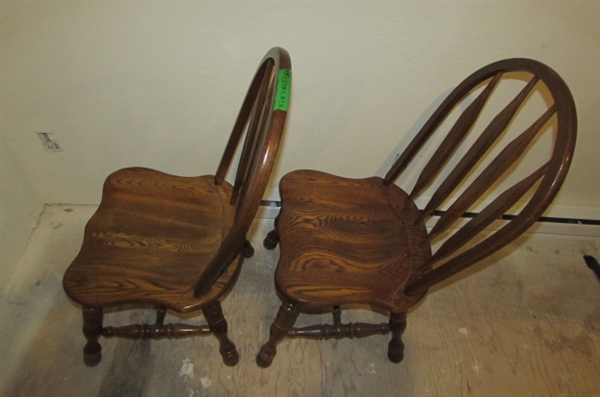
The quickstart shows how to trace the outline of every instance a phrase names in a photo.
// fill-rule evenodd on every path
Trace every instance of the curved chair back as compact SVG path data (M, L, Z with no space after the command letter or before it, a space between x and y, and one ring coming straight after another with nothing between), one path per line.
M291 84L291 60L286 50L276 46L265 55L251 83L235 123L224 153L215 176L215 184L223 183L234 158L237 149L245 132L245 137L234 179L233 193L229 204L236 207L234 223L221 244L220 249L194 287L196 297L206 292L226 267L242 250L246 241L246 234L257 211L271 174L287 114Z
M428 198L422 213L421 222L435 213L439 218L428 232L429 242L436 246L428 265L431 270L420 279L407 286L406 293L412 295L420 293L477 262L506 245L527 230L543 213L556 195L565 178L575 147L577 122L575 105L569 89L558 74L542 63L527 59L508 59L493 63L475 72L454 89L429 119L389 171L384 180L385 185L393 183L410 165L415 163L426 147L425 143L439 134L445 134L416 179L410 195L418 204L424 195ZM503 216L509 221L486 238L481 232ZM475 213L470 220L460 227L456 226L464 215ZM532 156L533 148L546 152ZM506 100L510 90L515 92L514 98ZM547 141L552 141L546 150L542 148ZM496 106L494 101L499 99L503 105ZM523 171L534 162L532 169ZM489 116L491 108L495 116Z

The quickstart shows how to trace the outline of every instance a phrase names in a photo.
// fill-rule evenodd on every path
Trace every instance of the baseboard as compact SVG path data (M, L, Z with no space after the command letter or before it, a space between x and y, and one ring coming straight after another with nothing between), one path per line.
M256 214L255 218L268 219L275 219L275 218L279 212L280 208L280 201L273 201L263 200Z

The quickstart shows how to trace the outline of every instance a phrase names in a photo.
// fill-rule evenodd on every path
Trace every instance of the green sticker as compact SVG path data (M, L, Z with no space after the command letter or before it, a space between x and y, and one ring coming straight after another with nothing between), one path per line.
M289 103L291 87L291 69L280 69L278 74L278 78L276 95L275 99L274 110L278 110L287 111L289 107Z

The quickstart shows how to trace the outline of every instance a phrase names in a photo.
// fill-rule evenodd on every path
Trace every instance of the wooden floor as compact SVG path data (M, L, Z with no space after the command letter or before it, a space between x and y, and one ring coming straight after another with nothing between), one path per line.
M20 265L1 299L0 390L1 396L304 396L492 396L600 396L600 284L582 260L583 253L600 257L598 238L543 235L527 235L503 252L480 266L472 276L455 280L444 288L433 292L408 318L405 361L394 365L386 359L387 335L355 340L314 341L298 339L282 341L273 365L268 369L259 369L253 361L260 345L264 342L279 303L273 287L272 277L279 251L265 252L260 242L273 221L261 220L255 223L253 233L256 255L246 262L236 286L223 303L223 308L230 325L230 335L242 357L237 367L229 368L222 364L215 337L210 336L176 340L136 341L121 339L100 339L104 349L103 361L95 368L84 367L82 360L83 339L79 308L67 299L61 288L62 274L79 249L84 225L95 208L84 206L49 206L43 213ZM122 323L130 319L154 321L151 312L128 311L106 315L106 324ZM342 319L346 321L369 320L385 321L383 315L360 309ZM203 317L188 318L191 323L204 323ZM299 322L308 324L309 316L301 316ZM179 320L169 314L167 321Z

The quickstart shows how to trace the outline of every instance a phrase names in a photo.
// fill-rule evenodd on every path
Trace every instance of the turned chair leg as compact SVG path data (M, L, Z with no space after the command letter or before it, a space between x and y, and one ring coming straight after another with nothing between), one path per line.
M274 228L272 231L268 232L264 240L263 241L263 245L266 249L271 250L272 250L276 247L279 242L279 237L277 231L278 216L277 218L276 216L274 223Z
M402 313L390 313L390 319L389 324L392 337L388 345L388 357L392 362L397 363L401 362L404 357L404 344L401 337L405 330L407 325L407 316L406 311Z
M221 306L219 301L213 301L202 309L209 326L210 330L215 336L219 340L220 346L219 350L222 356L224 363L229 366L235 366L239 360L239 355L233 342L228 338L227 334L228 326L223 314Z
M87 342L83 350L84 354L84 363L88 366L96 366L101 360L101 346L98 341L102 333L103 325L103 308L83 307L83 333L87 341Z
M288 331L294 324L300 312L297 307L287 302L283 302L270 329L270 340L262 346L257 356L256 361L259 367L265 368L270 366L276 354L277 344L286 336Z

